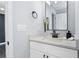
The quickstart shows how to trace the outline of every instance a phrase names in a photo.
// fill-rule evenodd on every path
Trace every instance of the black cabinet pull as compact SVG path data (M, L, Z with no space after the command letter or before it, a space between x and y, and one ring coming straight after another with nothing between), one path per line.
M49 58L49 56L46 57Z
M45 58L45 54L44 53L43 58Z

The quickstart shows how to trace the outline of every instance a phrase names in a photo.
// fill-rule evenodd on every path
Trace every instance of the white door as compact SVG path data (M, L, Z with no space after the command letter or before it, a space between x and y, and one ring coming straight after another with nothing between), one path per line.
M6 47L6 57L11 57L11 59L14 55L13 54L13 28L12 15L12 2L6 2L5 5L5 35ZM8 42L8 43L7 44L7 42Z

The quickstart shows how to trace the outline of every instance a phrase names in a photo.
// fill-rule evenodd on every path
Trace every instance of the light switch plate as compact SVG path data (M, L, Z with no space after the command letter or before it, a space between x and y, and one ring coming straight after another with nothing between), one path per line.
M26 25L22 24L18 24L17 27L17 31L26 31Z

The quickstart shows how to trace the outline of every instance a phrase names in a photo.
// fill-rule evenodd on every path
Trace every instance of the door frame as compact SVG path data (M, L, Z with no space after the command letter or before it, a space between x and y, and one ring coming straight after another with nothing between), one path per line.
M10 58L9 57L13 58L14 57L13 48L13 25L12 12L12 1L4 1L6 2L5 5L5 39L6 45L5 43L6 47L6 58ZM8 46L7 42L8 40L9 44Z

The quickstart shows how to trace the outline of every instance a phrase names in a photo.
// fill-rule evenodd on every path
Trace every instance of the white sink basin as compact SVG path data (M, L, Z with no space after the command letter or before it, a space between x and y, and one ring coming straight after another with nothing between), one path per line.
M68 46L75 47L76 47L76 41L72 41L61 39L57 39L53 38L55 39L51 38L53 39L45 39L45 40L55 44Z

